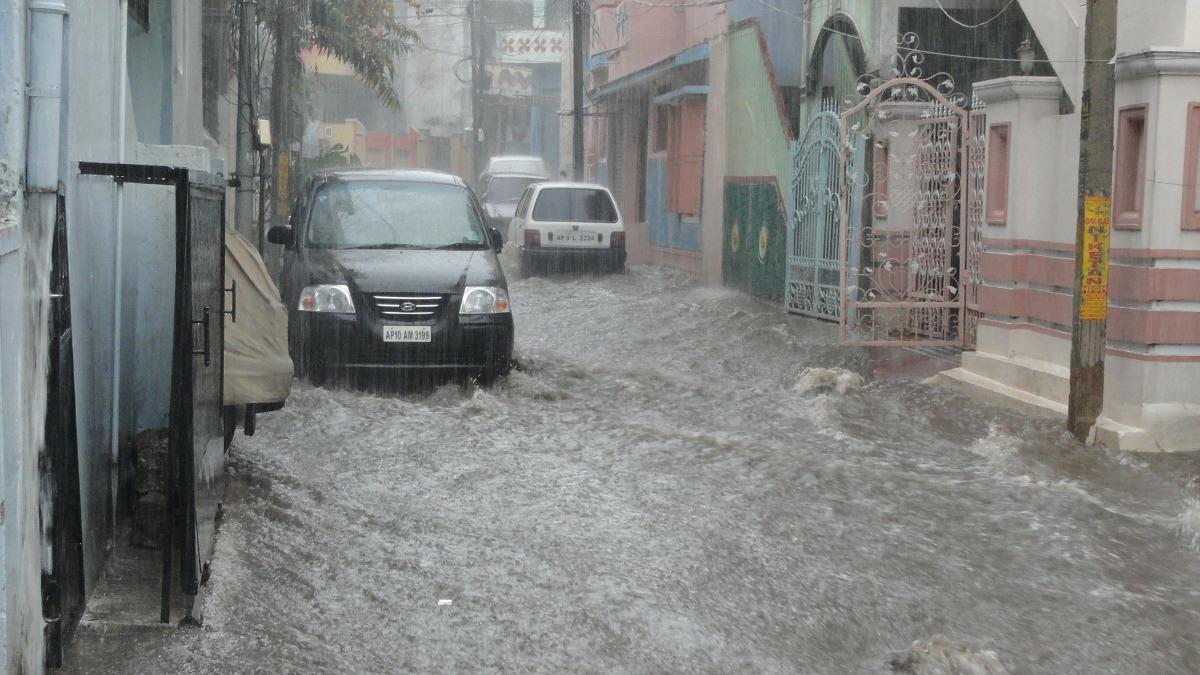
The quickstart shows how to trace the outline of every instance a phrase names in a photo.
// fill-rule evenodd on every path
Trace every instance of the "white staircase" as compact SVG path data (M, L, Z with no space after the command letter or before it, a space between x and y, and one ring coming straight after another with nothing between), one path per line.
M1064 89L1077 110L1081 102L1083 65L1083 28L1086 11L1084 3L1077 0L1017 0L1047 54Z

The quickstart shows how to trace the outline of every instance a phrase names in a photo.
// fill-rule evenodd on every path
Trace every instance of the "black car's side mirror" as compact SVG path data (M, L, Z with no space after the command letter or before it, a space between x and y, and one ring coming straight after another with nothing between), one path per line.
M290 227L281 225L270 228L267 234L267 238L270 243L281 245L290 248L294 245L294 230Z
M494 227L487 228L489 237L491 241L492 250L498 253L502 251L503 247L503 237L500 231Z

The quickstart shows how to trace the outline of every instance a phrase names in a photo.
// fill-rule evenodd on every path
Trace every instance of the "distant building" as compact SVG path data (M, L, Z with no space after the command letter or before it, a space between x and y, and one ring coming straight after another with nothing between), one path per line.
M471 121L470 53L470 22L465 19L468 3L463 0L451 0L434 4L417 2L402 4L405 24L420 37L411 52L401 57L398 64L403 76L400 84L401 102L406 124L404 128L388 130L399 134L414 130L425 139L425 152L419 162L420 167L450 172L466 178L471 174L468 158L463 151ZM371 131L385 131L370 126Z
M360 121L356 119L347 119L341 122L317 122L317 140L318 146L317 153L322 154L336 147L344 148L355 162L359 164L366 164L368 157L368 134L366 126Z

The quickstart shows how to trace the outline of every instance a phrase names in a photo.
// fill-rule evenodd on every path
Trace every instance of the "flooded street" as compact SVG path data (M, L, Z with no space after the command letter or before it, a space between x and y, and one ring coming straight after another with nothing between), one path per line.
M829 325L795 318L732 291L699 287L677 272L637 266L624 276L535 278L511 282L520 369L489 391L448 385L426 393L388 397L297 385L285 410L260 417L257 436L237 438L231 453L231 478L205 603L205 626L104 637L84 633L85 672L426 672L430 671L886 673L914 641L938 637L995 653L1017 673L1200 673L1200 466L1194 457L1117 455L1079 445L1054 421L1034 420L967 400L862 351L838 348Z

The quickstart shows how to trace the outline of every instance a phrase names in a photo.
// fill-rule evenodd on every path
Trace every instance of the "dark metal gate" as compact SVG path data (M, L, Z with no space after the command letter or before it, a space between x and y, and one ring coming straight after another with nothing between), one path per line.
M172 594L177 582L189 614L194 610L191 600L199 593L212 551L217 514L224 484L225 458L221 415L225 300L224 277L224 223L226 182L208 173L160 166L80 163L81 173L111 176L118 181L175 187L176 271L169 441L167 454L166 509L163 515L162 553L161 622L171 622ZM231 308L237 296L229 294Z
M175 504L178 519L175 524L182 539L181 584L185 595L197 595L211 553L224 473L224 433L221 413L224 339L224 232L225 184L210 175L192 172L176 190L177 246L177 264L170 445L168 469L179 492L167 498ZM169 620L169 546L164 557L164 621Z
M41 510L44 541L49 553L49 561L42 567L42 589L46 668L62 667L63 647L85 608L82 533L75 395L67 237L64 200L60 194L57 201L57 215L53 237L51 259L47 411L45 422L45 445L39 460L43 499Z

